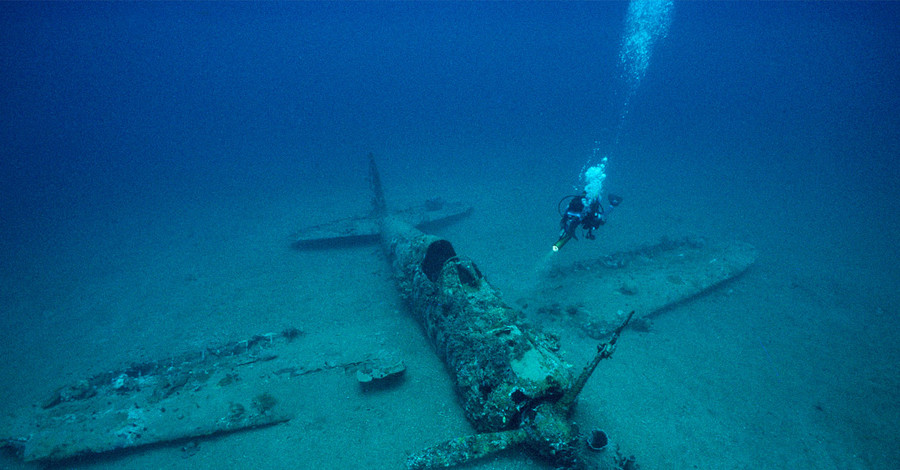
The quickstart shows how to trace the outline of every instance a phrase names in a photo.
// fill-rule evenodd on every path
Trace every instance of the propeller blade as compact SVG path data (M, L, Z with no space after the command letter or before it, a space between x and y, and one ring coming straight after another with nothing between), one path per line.
M459 437L431 447L410 456L407 461L407 468L412 470L447 467L458 465L476 459L484 457L524 442L527 436L525 431L521 429L502 431L501 432L485 433Z

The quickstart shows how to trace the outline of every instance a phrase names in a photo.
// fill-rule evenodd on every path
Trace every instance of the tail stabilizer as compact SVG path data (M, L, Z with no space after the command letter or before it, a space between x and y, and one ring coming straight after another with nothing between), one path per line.
M378 217L383 217L387 215L386 201L374 155L369 152L369 175L368 180L373 194L372 196L373 216Z

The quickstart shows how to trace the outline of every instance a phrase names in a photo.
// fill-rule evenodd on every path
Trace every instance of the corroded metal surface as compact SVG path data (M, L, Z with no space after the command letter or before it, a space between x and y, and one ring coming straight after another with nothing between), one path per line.
M526 325L521 313L504 303L498 291L487 281L473 261L457 256L451 244L446 240L411 231L395 219L387 219L384 225L384 242L389 252L400 291L423 326L454 378L468 418L478 431L497 431L519 426L523 410L537 402L558 399L573 382L571 370L552 350L556 348L552 342Z
M12 422L0 425L3 446L12 448L26 461L57 461L82 455L100 453L235 431L280 423L291 419L295 411L285 404L288 396L275 380L265 384L259 377L260 372L274 375L284 363L280 355L294 346L293 340L303 334L297 328L290 328L282 332L255 336L247 340L178 355L162 360L134 364L124 369L100 373L58 389L39 406L25 411ZM316 372L309 368L301 373Z
M685 237L677 239L665 238L656 243L594 259L582 260L566 266L556 267L545 277L533 296L521 299L539 318L554 320L569 326L578 326L589 336L599 339L606 337L619 325L627 312L635 310L635 323L643 325L647 317L712 290L745 272L757 259L757 250L750 244L739 242L713 242L701 237Z
M25 461L53 462L86 455L170 443L272 425L288 421L307 406L297 399L297 386L312 379L310 375L330 372L344 375L384 368L396 371L397 362L383 362L394 356L387 352L375 352L355 360L325 361L308 353L311 346L301 339L305 335L299 329L289 328L279 333L257 335L245 340L172 356L163 360L137 363L122 369L100 373L60 388L36 406L22 409L17 415L0 417L0 447L9 448Z
M601 347L594 361L576 379L570 366L555 352L557 347L554 341L526 323L522 313L506 304L497 289L491 285L473 261L458 255L449 241L423 233L398 218L387 215L377 170L373 158L370 162L370 178L374 191L375 213L382 214L380 227L383 246L391 263L399 291L423 327L453 378L467 418L480 434L452 439L410 456L407 463L411 469L453 466L522 443L555 465L565 468L618 468L624 459L614 450L604 453L603 458L586 458L586 444L567 417L579 391L600 360L610 356L615 346L614 340Z

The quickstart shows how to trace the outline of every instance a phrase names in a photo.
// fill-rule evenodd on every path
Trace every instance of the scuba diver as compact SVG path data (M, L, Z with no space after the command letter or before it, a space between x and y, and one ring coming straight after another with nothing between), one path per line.
M606 222L607 218L614 208L621 203L622 198L610 193L608 197L610 208L606 212L597 197L588 200L586 191L579 195L570 195L561 199L558 205L558 211L564 201L570 199L565 213L561 213L560 230L559 238L552 248L555 253L572 238L577 239L576 231L580 224L585 230L585 238L592 240L596 238L593 232Z

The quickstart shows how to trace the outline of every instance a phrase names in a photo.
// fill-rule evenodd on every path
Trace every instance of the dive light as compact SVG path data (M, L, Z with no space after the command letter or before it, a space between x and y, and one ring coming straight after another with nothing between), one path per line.
M572 234L565 234L553 245L552 250L553 252L557 252L563 246L572 238Z

